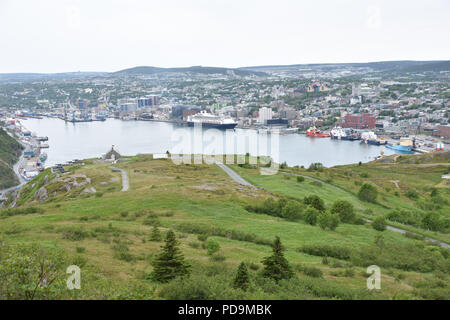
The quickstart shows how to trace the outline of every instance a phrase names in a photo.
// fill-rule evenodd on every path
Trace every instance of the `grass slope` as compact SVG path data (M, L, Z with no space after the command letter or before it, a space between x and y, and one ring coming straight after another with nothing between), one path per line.
M24 211L0 211L0 238L12 245L38 243L45 247L61 247L67 253L69 261L83 267L83 290L62 293L61 298L126 298L167 299L192 298L194 293L201 298L295 299L410 298L447 298L449 293L448 285L435 289L432 284L437 280L435 273L390 268L383 268L381 292L369 292L366 288L366 274L363 266L336 259L325 265L321 256L310 255L297 250L304 245L332 245L359 251L372 246L379 233L368 225L340 224L334 232L301 222L293 222L277 217L247 212L244 208L247 204L261 203L268 197L284 196L298 198L311 194L322 196L328 206L336 199L346 199L354 203L358 211L363 212L368 206L353 195L354 189L349 182L342 184L344 189L325 183L320 187L309 182L297 183L294 177L288 179L284 175L264 176L258 174L258 170L233 167L249 181L265 189L254 189L237 185L216 165L176 165L168 160L154 160L148 155L139 155L117 165L129 174L131 191L121 192L120 174L110 170L107 165L88 160L84 166L73 167L66 176L81 174L91 178L91 185L97 189L97 194L82 193L84 187L64 191L49 172L45 172L29 183L21 193L19 201L24 208L31 207L38 208L37 212L28 214ZM170 229L175 230L184 255L194 267L192 277L188 280L161 285L145 278L152 269L151 262L163 242L148 241L155 224L163 233ZM276 235L281 236L282 243L287 249L285 255L295 270L296 278L290 282L274 283L264 281L258 276L262 259L271 253L270 243ZM386 246L417 246L419 252L431 252L444 261L437 247L385 230L383 237ZM235 270L243 260L249 264L254 286L246 293L229 288ZM199 235L206 233L221 245L217 261L208 256ZM43 186L56 194L40 204L33 195ZM337 177L340 170L359 170L358 166L335 168L333 184L341 184ZM304 267L313 267L321 270L323 277L315 278L309 275ZM385 207L374 204L371 208L376 211ZM437 178L426 178L437 183ZM404 206L410 205L405 199Z

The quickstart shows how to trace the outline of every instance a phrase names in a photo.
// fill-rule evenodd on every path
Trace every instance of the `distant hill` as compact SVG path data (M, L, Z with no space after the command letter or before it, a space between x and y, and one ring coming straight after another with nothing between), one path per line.
M184 73L211 74L224 74L222 75L233 73L236 75L241 76L260 75L264 75L264 72L248 70L228 68L212 67L194 66L190 67L172 68L163 68L147 66L141 66L122 70L112 73L114 75L146 75L166 73Z
M21 144L7 134L4 130L0 128L0 190L11 187L18 183L17 177L12 169L12 167L18 160L21 154L23 148Z
M386 72L425 72L430 71L437 72L450 70L450 60L440 61L386 61L362 63L341 63L309 64L281 65L255 66L245 67L239 68L242 70L265 71L271 71L291 69L303 69L330 70L348 68L369 68L375 71Z

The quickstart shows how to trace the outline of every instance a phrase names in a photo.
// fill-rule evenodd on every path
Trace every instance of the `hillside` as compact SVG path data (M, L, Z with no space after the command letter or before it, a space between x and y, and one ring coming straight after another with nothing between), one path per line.
M263 71L271 71L295 69L307 69L327 71L337 70L345 68L362 68L366 69L368 68L378 72L396 72L400 73L417 72L426 72L430 71L435 72L446 71L450 71L450 61L408 61L384 61L378 62L356 63L334 63L312 64L281 65L259 66L246 67L240 68L242 70Z
M20 156L23 149L22 145L15 140L7 134L4 130L0 128L0 190L11 187L18 183L17 177L12 169L12 167L18 160Z
M397 208L413 209L420 201L443 199L440 208L433 208L443 224L448 218L449 189L440 177L449 167L448 152L428 158L416 157L390 158L382 162L313 170L283 167L277 175L261 176L258 168L248 164L229 166L258 188L237 185L222 169L215 165L175 165L171 160L153 160L152 155L140 155L114 165L128 173L131 191L121 192L121 174L107 164L94 160L85 160L83 164L67 167L68 173L61 175L46 170L23 188L17 201L19 208L0 210L0 238L3 243L0 252L12 252L18 256L27 252L48 252L60 277L51 291L40 290L40 298L113 299L449 299L450 251L420 239L419 233L449 241L448 226L444 225L439 231L426 230L422 225L410 226L415 233L404 235L390 231L377 231L361 218L383 216ZM163 242L155 234L156 227L164 238L169 230L174 230L182 252L191 267L191 276L161 284L149 278L153 264ZM346 200L354 205L355 217L338 225L336 229L311 224L309 218L319 202L308 202L311 195L318 195L324 202L324 215L332 211L335 200ZM271 243L278 234L286 250L284 254L294 273L293 278L276 282L264 276L262 260L271 254ZM82 270L82 290L67 291L64 287L65 265L77 264ZM368 291L366 287L366 267L375 264L381 267L382 274L382 290ZM245 291L233 287L233 279L240 262L245 262L249 269L250 287ZM361 200L356 194L362 182L374 184L379 192L377 200L372 203ZM415 189L419 195L413 199L405 195L409 189ZM398 196L394 184L388 180L400 180ZM425 206L419 214L425 215L431 209ZM217 253L207 254L211 247L218 248ZM308 177L303 181L292 174Z
M220 74L224 75L232 73L238 76L263 75L265 74L262 72L250 71L246 70L225 68L196 66L181 68L164 68L145 66L136 67L122 70L112 73L115 75L148 75L166 73L185 73L208 74Z

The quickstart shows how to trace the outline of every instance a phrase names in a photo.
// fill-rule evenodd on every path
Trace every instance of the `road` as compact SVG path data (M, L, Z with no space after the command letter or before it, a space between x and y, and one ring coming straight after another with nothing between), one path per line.
M122 192L125 192L129 190L129 179L127 174L125 170L111 166L110 167L111 169L116 170L121 172L122 178Z
M216 166L217 165L229 175L233 180L239 184L255 188L257 188L251 184L244 179L238 174L233 170L224 164L220 162L216 162Z

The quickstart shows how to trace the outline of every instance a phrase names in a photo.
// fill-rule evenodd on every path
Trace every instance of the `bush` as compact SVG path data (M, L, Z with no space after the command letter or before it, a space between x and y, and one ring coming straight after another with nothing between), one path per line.
M84 253L86 249L84 248L86 247L78 246L76 248L76 252L79 253Z
M406 196L411 199L418 199L419 197L419 195L416 190L409 190L406 192Z
M306 196L303 201L307 205L309 205L322 212L325 211L325 206L324 202L319 196L315 195L308 195L310 196Z
M205 245L207 252L207 254L211 256L213 255L220 250L220 244L216 241L212 239L208 239Z
M318 215L318 223L320 227L324 230L327 228L331 230L335 230L339 224L339 218L335 215L332 214L328 212L324 212Z
M322 172L324 168L324 167L322 163L311 163L308 169L306 170L311 171L317 171Z
M215 254L210 256L210 259L215 262L222 262L226 260L226 257L224 255L220 254Z
M339 246L329 245L321 245L314 244L310 245L304 245L297 250L310 255L326 257L326 258L331 257L344 260L350 260L352 251L348 248Z
M323 272L319 269L315 267L304 267L303 273L308 276L317 278L321 278L323 276Z
M89 235L89 233L81 228L71 228L64 230L62 234L62 238L74 241L80 241L88 237Z
M385 231L386 229L386 222L384 216L378 216L374 218L371 225L372 225L373 228L378 231Z
M300 183L305 181L305 178L302 176L297 176L296 180L297 178L297 182L299 182Z
M67 277L66 273L66 269L68 261L64 251L58 248L45 248L36 244L29 245L19 244L14 246L10 246L0 241L0 300L41 300L64 299L64 294L67 293L66 281Z
M363 201L374 203L376 202L376 199L378 195L378 190L373 185L366 183L362 185L358 193L358 198Z
M335 201L329 211L333 214L337 214L339 217L341 222L348 223L352 222L354 220L355 216L354 209L353 205L349 202L344 200L339 200Z
M303 208L298 201L289 200L286 205L282 208L282 217L286 219L291 221L295 221L301 219Z
M317 223L319 212L316 208L309 206L308 207L304 213L304 218L305 222L311 225L315 226Z

